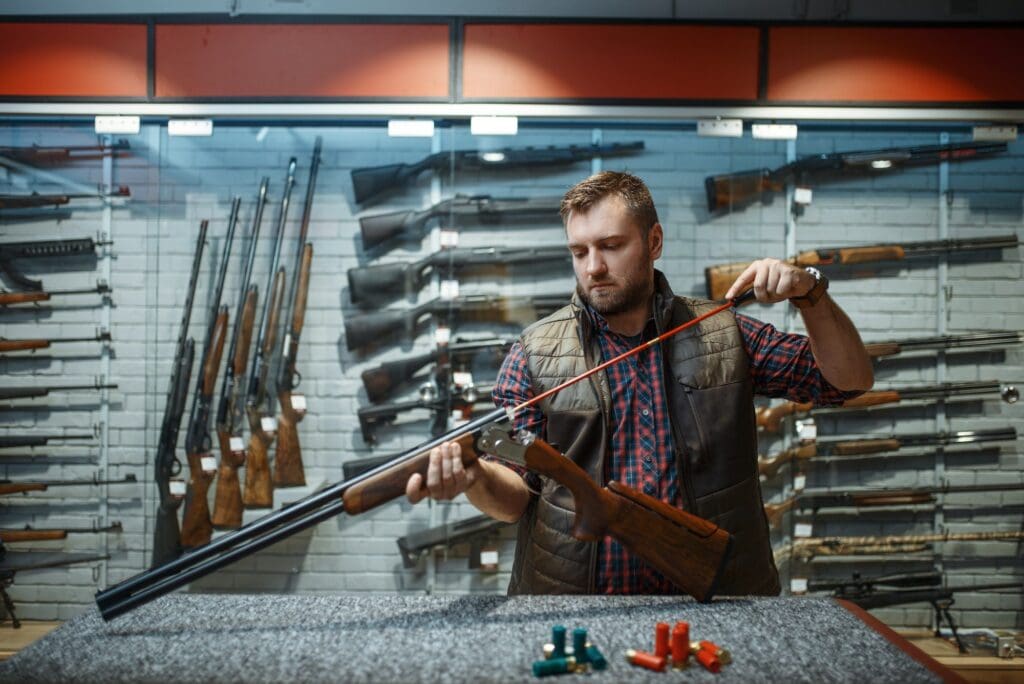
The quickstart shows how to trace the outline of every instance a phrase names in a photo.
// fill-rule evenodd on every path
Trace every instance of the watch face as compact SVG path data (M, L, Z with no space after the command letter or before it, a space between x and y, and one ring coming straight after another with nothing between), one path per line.
M805 270L812 275L813 275L816 281L820 281L822 276L821 272L817 268L813 267L806 267Z

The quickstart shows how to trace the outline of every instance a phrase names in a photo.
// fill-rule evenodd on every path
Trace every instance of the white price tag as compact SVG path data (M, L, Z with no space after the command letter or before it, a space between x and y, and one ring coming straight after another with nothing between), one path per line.
M473 380L472 373L465 371L456 371L452 373L452 383L457 387L469 387L474 384Z
M307 407L306 400L305 396L300 393L293 393L291 396L291 403L293 410L298 411L305 411Z
M482 550L480 554L480 561L482 568L489 569L493 569L497 567L499 558L499 552L495 549L491 549L489 550Z
M801 538L808 538L812 536L813 532L813 526L809 523L797 523L794 528L794 537Z
M243 452L245 448L245 444L243 438L239 436L232 436L229 443L229 447L232 452Z
M276 417L270 416L265 416L261 418L261 430L266 433L276 432L277 426L277 421Z
M183 480L177 479L171 479L168 484L170 495L176 497L183 497L186 493L186 484Z
M801 491L805 488L806 484L806 476L802 474L794 476L793 488L797 491Z
M812 201L812 189L808 187L795 187L794 192L793 200L796 204L809 205Z
M807 578L799 578L795 577L790 579L790 592L793 594L802 594L807 592L808 588L808 582Z
M209 455L201 457L201 467L204 472L209 473L215 472L217 468L217 461L215 457Z
M442 229L439 234L440 247L445 248L452 248L457 246L459 242L459 234L457 231L449 229Z
M446 345L449 343L451 336L451 328L441 326L436 329L434 335L434 340L437 345Z
M798 437L802 440L807 440L816 439L817 433L816 424L813 419L808 419L810 420L797 421L796 425Z
M444 300L451 300L457 298L459 295L459 280L447 279L440 282L440 298Z

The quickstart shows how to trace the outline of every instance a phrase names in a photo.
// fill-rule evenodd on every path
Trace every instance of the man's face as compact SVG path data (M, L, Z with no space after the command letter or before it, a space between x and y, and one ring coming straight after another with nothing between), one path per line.
M623 200L618 195L611 195L592 206L588 212L571 214L566 225L567 236L577 282L577 291L582 299L605 317L646 309L653 290L653 262L661 255L662 231L660 224L654 224L645 240L641 229L628 213Z

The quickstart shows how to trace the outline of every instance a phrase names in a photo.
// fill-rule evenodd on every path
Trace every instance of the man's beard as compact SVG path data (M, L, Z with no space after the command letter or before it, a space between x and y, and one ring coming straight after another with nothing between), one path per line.
M576 291L579 297L592 308L603 316L621 314L639 307L646 306L653 290L653 277L643 277L644 274L650 272L645 269L638 269L624 278L620 287L604 291L595 297L588 295L577 278ZM597 285L604 284L600 281Z

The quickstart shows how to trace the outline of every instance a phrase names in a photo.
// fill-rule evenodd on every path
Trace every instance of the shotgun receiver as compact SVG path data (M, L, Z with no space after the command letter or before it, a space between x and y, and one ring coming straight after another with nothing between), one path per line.
M565 485L575 495L575 536L582 541L595 542L609 533L688 593L705 602L713 597L719 577L729 556L732 535L715 525L615 482L601 488L577 465L541 440L510 435L505 408L496 410L401 454L388 463L347 482L335 484L220 537L170 563L139 574L96 594L96 603L106 621L274 543L344 512L354 515L364 513L404 495L408 478L414 473L426 474L430 449L454 439L460 443L463 462L470 465L481 452L491 453L504 460L520 464Z
M900 261L917 258L971 251L986 251L1008 249L1018 246L1019 242L1015 234L967 239L956 239L903 243L887 243L858 247L823 248L804 251L789 259L789 263L799 266L817 266L850 265L879 262ZM710 299L721 299L735 280L749 266L750 262L736 262L712 266L705 269L706 288Z

